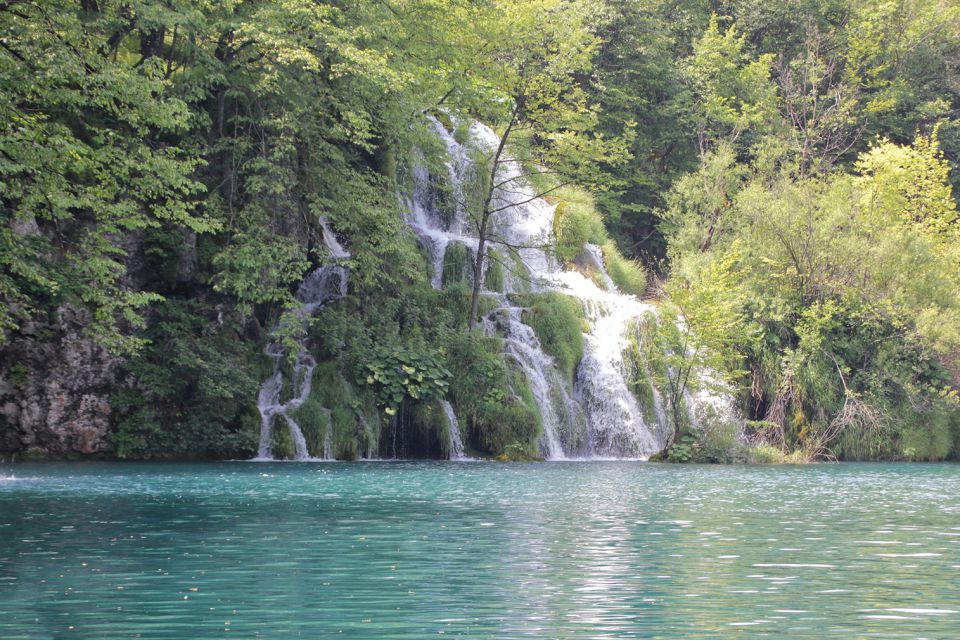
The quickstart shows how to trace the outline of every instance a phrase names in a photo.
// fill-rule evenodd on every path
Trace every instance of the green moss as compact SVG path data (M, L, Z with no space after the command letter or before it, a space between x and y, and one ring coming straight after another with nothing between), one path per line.
M376 149L374 157L374 166L379 173L394 182L397 177L397 158L394 149L388 145L381 145Z
M331 410L331 418L333 429L333 457L340 460L357 460L366 449L366 436L358 419L357 413L351 408L339 406Z
M453 335L448 348L447 366L452 372L450 395L453 406L468 436L464 443L478 452L496 456L502 454L508 445L515 444L527 448L531 455L536 455L536 442L541 430L540 418L525 378L507 365L502 356L502 341L498 338L488 338L476 333Z
M258 448L260 434L262 423L260 413L256 405L251 402L242 407L239 413L238 420L238 439L241 443L240 448L244 450L254 451Z
M527 294L514 296L514 300L525 308L522 318L523 322L533 328L545 352L554 358L556 364L566 380L572 385L577 366L583 356L584 342L582 330L582 307L580 302L571 297L554 292L537 294Z
M446 165L442 164L430 171L430 187L435 209L439 215L445 226L449 227L456 215L457 209L457 203L454 188L450 181Z
M505 283L505 277L503 263L504 258L499 252L490 248L487 252L487 267L484 279L484 286L488 291L503 292Z
M506 264L510 265L509 272L511 279L512 290L522 293L527 293L531 291L530 275L519 254L515 251L511 251Z
M271 436L271 451L275 459L292 459L294 456L294 447L288 424L282 416L278 416L274 421Z
M313 394L299 407L290 414L300 427L306 440L309 454L313 457L323 457L324 451L324 443L329 422L328 412Z
M472 269L470 260L472 255L467 246L461 243L455 242L448 245L444 256L442 271L442 276L441 280L444 287L459 284L469 284L471 280L470 273Z
M441 303L444 309L450 312L456 320L455 324L460 330L466 327L469 314L472 291L468 284L458 283L444 288L441 292ZM482 317L488 314L499 306L499 300L494 296L481 294L478 307L478 315Z
M647 280L643 268L636 262L623 257L615 243L611 240L603 244L602 249L606 268L610 277L620 290L626 293L642 297L646 290Z
M434 400L411 403L409 414L411 425L419 442L423 443L424 449L428 452L438 452L440 457L449 457L449 433L450 423L439 402Z
M556 204L554 223L554 233L557 245L557 256L563 262L567 263L573 260L582 250L585 243L602 244L606 241L607 236L602 217L596 208L593 197L590 193L576 187L565 187L551 192L550 200Z
M454 125L449 112L439 109L433 109L430 113L444 128L448 132L454 132Z
M323 456L324 441L326 434L328 415L333 431L333 454L336 459L351 460L364 456L369 451L373 450L379 437L379 413L374 399L366 388L358 388L343 377L336 362L323 362L315 368L311 396L295 413L306 438L312 456Z

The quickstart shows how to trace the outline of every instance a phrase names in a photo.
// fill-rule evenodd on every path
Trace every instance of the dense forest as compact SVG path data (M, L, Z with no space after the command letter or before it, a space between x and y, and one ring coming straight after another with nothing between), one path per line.
M446 457L449 429L458 428L473 455L521 459L537 457L545 416L499 334L483 325L518 258L492 231L503 165L523 167L516 179L556 209L548 250L559 264L597 280L582 247L598 245L613 287L655 304L657 315L638 318L624 342L624 374L643 408L662 394L672 427L661 456L676 461L936 460L960 456L960 170L960 7L955 0L648 0L140 0L9 0L0 5L0 454L34 457L247 458L256 454L261 430L257 391L275 368L296 376L298 346L307 344L316 368L295 416L312 451L331 433L331 456L350 460L376 452L419 457ZM508 292L571 390L584 355L583 310L568 295L534 289ZM436 208L462 206L478 246L448 251L438 269L406 220L418 166L430 169ZM472 121L491 127L500 144L474 157L465 195L439 180L450 151L435 134L438 125L461 143ZM350 272L345 294L299 323L297 291L307 275L335 259ZM691 391L721 381L742 419L734 426L681 418ZM277 457L291 456L296 443L277 428L270 446ZM443 398L456 410L459 427L440 409Z

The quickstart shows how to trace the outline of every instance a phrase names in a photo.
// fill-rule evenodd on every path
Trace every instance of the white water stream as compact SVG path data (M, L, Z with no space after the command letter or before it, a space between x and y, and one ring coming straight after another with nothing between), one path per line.
M452 405L446 400L442 400L440 404L446 416L448 423L449 436L448 447L449 454L448 456L450 460L465 460L469 458L466 455L460 432L459 422L454 412Z
M587 244L577 261L595 273L595 279L558 265L551 252L555 207L536 195L516 162L504 162L498 172L490 206L496 212L488 245L504 256L515 255L519 266L506 270L504 293L485 291L497 304L481 321L485 333L503 338L505 358L525 376L542 420L540 454L547 459L582 458L617 458L644 459L666 447L672 431L660 392L652 388L653 407L643 407L629 387L623 353L628 344L628 332L645 313L656 313L656 307L619 291L608 274L599 247ZM450 244L465 245L472 260L479 244L464 206L464 189L472 166L472 152L490 152L499 142L493 130L478 123L471 124L462 144L436 120L433 128L447 149L446 181L454 193L441 201L436 183L424 163L412 167L413 192L406 202L406 219L429 254L433 269L432 286L442 288L444 259ZM511 293L555 291L571 296L581 302L589 330L584 335L584 356L578 366L572 387L564 378L530 326L523 322L524 309L515 303ZM289 428L297 461L311 459L305 436L291 414L309 398L315 361L301 345L288 382L283 375L280 345L272 341L266 352L277 361L273 374L263 382L257 399L262 421L258 459L274 459L271 449L272 431L277 416L282 416ZM323 242L333 263L318 268L307 276L296 293L300 306L284 320L307 324L311 316L325 304L346 295L347 269L336 263L350 257L324 219L320 221ZM731 407L727 397L701 389L687 396L692 418L696 423L698 406L727 411ZM450 424L448 447L450 459L466 459L457 417L448 400L440 402ZM324 409L328 422L322 448L323 459L333 459L331 413ZM282 401L285 381L291 386L288 400Z
M282 417L288 426L293 443L295 460L312 460L302 429L291 414L309 398L316 361L305 349L306 328L310 318L324 305L346 295L348 272L346 267L336 264L328 264L320 267L309 273L300 285L296 297L300 305L280 322L298 322L302 328L299 351L293 364L291 376L292 395L287 401L281 402L285 379L282 366L283 351L278 342L271 340L265 352L275 360L274 371L262 384L258 394L257 406L261 416L261 429L257 460L274 460L271 444L274 424L278 416ZM325 219L320 219L323 241L330 257L337 261L349 258L350 254L340 245ZM327 418L327 429L324 437L322 459L333 459L331 412L324 410ZM279 324L274 334L283 327Z

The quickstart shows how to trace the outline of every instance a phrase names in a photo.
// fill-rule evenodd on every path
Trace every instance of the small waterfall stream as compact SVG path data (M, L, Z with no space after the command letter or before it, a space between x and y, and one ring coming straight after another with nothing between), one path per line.
M447 400L442 400L440 404L446 416L448 423L449 436L448 447L450 460L463 460L470 459L466 455L460 432L459 423L452 406Z
M575 407L555 366L552 358L543 352L540 342L532 328L521 321L522 309L515 307L505 307L506 316L503 325L505 352L520 368L527 379L541 415L543 430L540 442L541 455L547 459L562 459L566 456L559 437L565 424L571 424L574 420Z
M257 406L261 416L261 430L256 460L274 460L271 444L274 424L278 416L282 417L288 426L293 444L295 460L311 460L306 439L300 426L291 414L309 398L312 387L313 373L317 364L315 359L306 351L305 344L309 319L327 303L345 296L347 292L348 269L335 263L321 266L308 274L299 286L296 296L299 305L291 314L283 316L274 333L283 327L282 322L299 322L299 350L294 361L291 374L292 397L281 403L285 380L282 366L283 350L277 341L271 340L266 349L266 353L275 360L274 371L262 384L258 394ZM338 261L348 259L351 255L340 245L325 219L321 217L320 222L323 241L330 257ZM323 459L333 459L331 412L324 410L327 418L327 427L323 444Z

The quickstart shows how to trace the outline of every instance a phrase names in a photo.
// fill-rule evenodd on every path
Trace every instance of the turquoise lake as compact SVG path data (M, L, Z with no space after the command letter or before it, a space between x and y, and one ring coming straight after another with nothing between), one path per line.
M631 462L564 462L539 464L371 462L367 463L61 464L0 466L0 638L423 638L440 636L470 638L960 638L960 465L848 464L793 467L663 465Z

